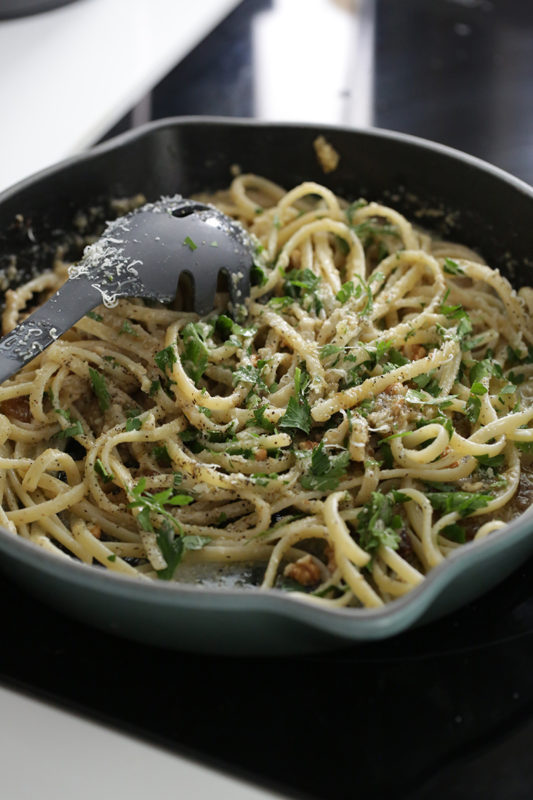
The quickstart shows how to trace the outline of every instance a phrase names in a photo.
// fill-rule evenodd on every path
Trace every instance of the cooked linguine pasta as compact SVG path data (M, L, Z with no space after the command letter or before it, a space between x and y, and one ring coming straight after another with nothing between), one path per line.
M309 600L334 606L379 606L417 587L427 573L465 543L492 535L530 504L529 451L533 446L533 362L532 289L513 290L507 280L469 249L435 239L416 228L394 209L363 200L349 204L318 183L304 183L288 192L258 175L239 175L227 190L209 199L249 229L257 245L251 297L245 310L229 309L227 295L219 291L214 312L203 318L178 308L131 300L94 310L0 389L0 524L54 554L143 579L203 580L222 565L232 565L263 587L302 591ZM55 269L6 294L3 334L14 328L32 305L58 288L69 267L58 257Z

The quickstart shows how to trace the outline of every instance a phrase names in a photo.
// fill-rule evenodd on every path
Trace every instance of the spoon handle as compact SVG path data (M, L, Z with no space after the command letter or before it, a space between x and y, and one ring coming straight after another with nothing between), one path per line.
M86 280L67 280L60 289L13 330L0 340L0 384L10 377L55 341L63 332L67 330L89 311L102 302L102 294Z

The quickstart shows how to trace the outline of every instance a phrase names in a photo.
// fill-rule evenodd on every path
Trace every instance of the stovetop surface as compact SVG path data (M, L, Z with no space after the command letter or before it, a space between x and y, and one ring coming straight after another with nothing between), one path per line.
M342 800L355 797L439 798L530 798L533 794L533 559L481 600L443 620L380 643L360 645L332 654L294 658L226 658L174 652L118 639L85 626L43 606L3 578L0 584L0 603L4 611L0 679L182 753L186 753L294 797ZM380 0L359 5L374 27L375 47L368 63L372 81L348 58L341 83L331 87L339 96L337 119L317 120L310 106L310 120L347 124L361 118L359 82L367 80L363 95L371 98L368 124L404 131L449 144L497 164L529 182L533 182L533 6L520 0ZM275 105L264 105L268 92L258 90L269 74L268 63L260 60L260 25L274 31L295 3L246 0L154 90L149 102L153 119L176 114L210 114L275 117ZM295 76L306 74L303 52Z

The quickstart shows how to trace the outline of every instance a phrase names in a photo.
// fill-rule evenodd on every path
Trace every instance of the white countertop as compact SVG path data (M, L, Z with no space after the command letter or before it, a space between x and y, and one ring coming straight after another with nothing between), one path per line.
M127 112L176 64L192 49L238 4L237 0L83 0L42 14L13 20L0 21L0 191L21 179L93 144Z
M146 800L153 797L188 798L203 800L273 800L279 796L244 783L175 754L162 750L27 697L0 687L0 711L1 793L5 800L80 800Z

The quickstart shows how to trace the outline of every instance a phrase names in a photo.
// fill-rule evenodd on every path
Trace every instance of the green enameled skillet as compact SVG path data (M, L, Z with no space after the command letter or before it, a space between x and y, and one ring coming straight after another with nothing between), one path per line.
M349 199L361 197L386 202L430 230L478 250L492 267L500 268L516 286L533 283L533 190L519 180L482 161L440 145L399 133L202 117L169 119L142 127L92 149L24 181L0 195L0 278L14 286L48 265L57 242L75 227L73 221L78 213L105 206L109 199L143 193L149 201L178 192L184 196L228 186L234 164L245 172L257 172L289 188L304 180L317 180ZM298 593L201 587L160 581L144 583L50 554L0 528L0 567L41 601L49 603L68 615L126 637L171 648L233 654L284 654L332 649L356 642L382 639L436 619L467 603L502 581L533 552L533 516L528 512L505 529L494 533L481 542L465 545L432 572L420 587L381 610L324 609L298 599ZM338 169L325 175L316 158L312 142L322 133L341 155ZM8 268L15 254L18 274Z

